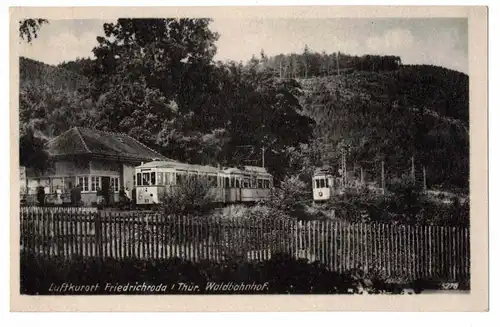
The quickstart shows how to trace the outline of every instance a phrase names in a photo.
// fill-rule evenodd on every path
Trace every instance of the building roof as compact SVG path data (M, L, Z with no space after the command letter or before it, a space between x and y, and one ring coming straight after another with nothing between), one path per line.
M79 127L75 127L47 142L48 152L51 157L79 155L89 155L101 157L107 157L111 159L117 159L137 161L162 160L170 160L133 138L125 134L121 134L101 131Z

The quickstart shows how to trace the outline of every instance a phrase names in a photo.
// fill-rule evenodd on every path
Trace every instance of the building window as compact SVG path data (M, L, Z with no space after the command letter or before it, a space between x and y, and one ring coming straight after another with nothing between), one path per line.
M87 192L89 191L89 177L87 176L79 176L81 177L77 177L77 184L81 186L82 191Z
M134 173L133 178L133 185L135 188L136 184L136 176Z
M97 176L92 176L91 179L91 191L93 192L97 191L97 188L102 188L101 185L101 177Z
M118 192L119 190L119 177L111 177L110 180L110 184L111 188L114 192Z

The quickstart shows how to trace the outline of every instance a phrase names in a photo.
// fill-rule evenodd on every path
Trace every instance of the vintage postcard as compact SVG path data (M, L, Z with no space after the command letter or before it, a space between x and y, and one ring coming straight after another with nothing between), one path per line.
M346 7L273 7L11 8L11 153L11 310L16 311L442 311L488 311L487 118L487 7Z

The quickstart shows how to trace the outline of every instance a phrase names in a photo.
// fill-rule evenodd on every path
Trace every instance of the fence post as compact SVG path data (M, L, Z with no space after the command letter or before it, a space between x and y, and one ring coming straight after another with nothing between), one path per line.
M102 233L102 226L101 213L102 213L99 209L94 216L95 217L94 221L95 239L96 253L99 258L103 258L103 254Z

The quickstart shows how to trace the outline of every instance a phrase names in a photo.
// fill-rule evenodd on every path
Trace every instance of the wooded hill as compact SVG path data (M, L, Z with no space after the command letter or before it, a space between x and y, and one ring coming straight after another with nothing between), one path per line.
M341 142L350 146L348 165L359 179L362 167L368 179L380 182L382 161L384 161L387 182L399 178L408 177L411 172L411 157L414 157L414 165L417 177L423 178L422 174L425 166L427 177L427 185L447 189L454 186L465 190L468 186L469 164L469 146L468 77L464 74L439 67L427 66L402 66L398 70L378 72L356 72L344 75L299 80L304 91L301 103L309 115L314 118L317 124L315 137L324 154L316 158L316 164L336 163L340 158L340 151L335 151Z
M209 20L199 19L136 20L120 19L117 24L104 24L104 37L98 37L99 44L94 50L95 60L81 59L61 64L56 67L21 58L20 120L21 124L21 164L37 164L29 160L33 147L32 134L45 138L51 138L76 125L129 134L168 157L193 163L230 165L241 164L260 164L261 147L265 147L266 165L279 180L286 175L300 175L309 182L312 168L327 164L337 168L341 143L349 145L348 168L356 174L356 167L364 167L367 179L379 180L379 164L384 160L387 170L387 178L402 178L409 170L412 155L418 172L425 164L429 186L468 188L468 76L445 68L426 66L403 66L397 56L371 56L355 57L344 55L343 67L351 73L326 76L330 71L328 58L333 59L332 55L295 55L296 59L304 58L304 73L298 65L293 75L280 73L275 67L286 55L268 58L264 53L245 64L214 61L216 35L208 29Z

